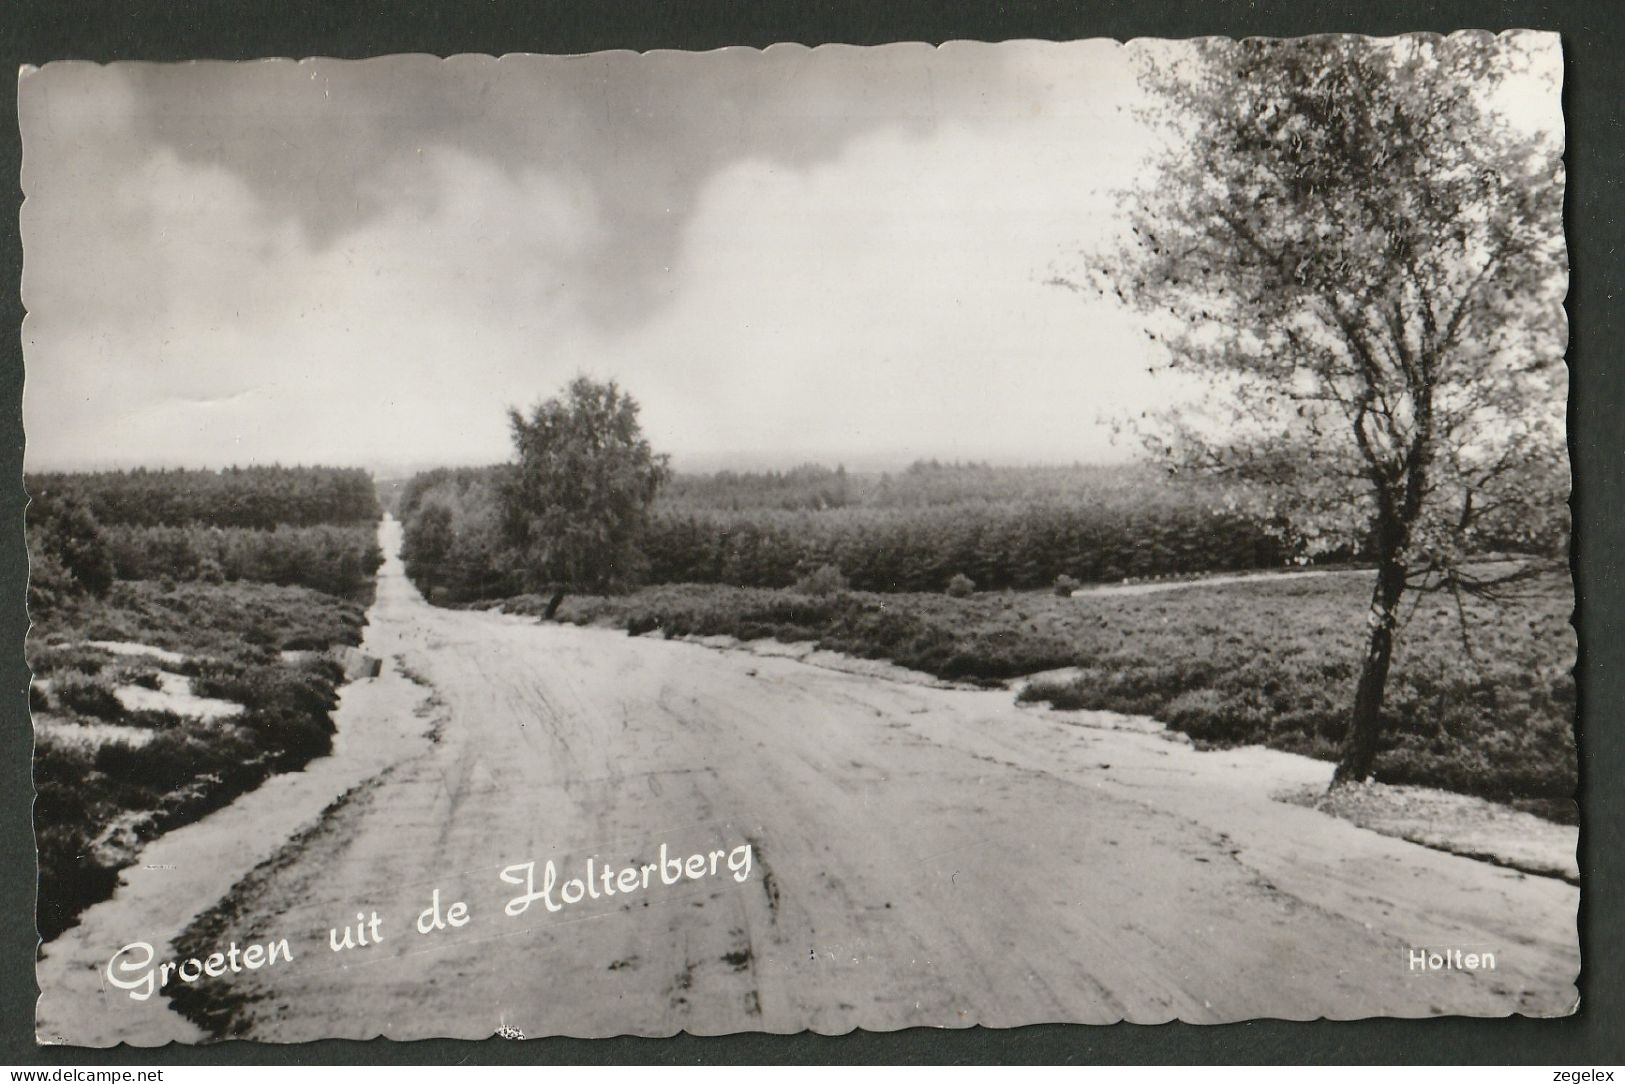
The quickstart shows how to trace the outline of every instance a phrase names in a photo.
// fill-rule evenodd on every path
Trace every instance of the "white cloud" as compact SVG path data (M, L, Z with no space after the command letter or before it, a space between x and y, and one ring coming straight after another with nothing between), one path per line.
M570 324L567 263L593 236L591 195L532 171L510 176L489 163L448 150L427 151L416 183L426 199L406 201L323 252L313 252L291 222L270 219L248 188L227 173L186 165L162 151L118 184L109 202L87 205L71 256L78 294L112 301L78 313L46 298L32 307L26 330L28 371L25 412L32 462L369 461L444 456L458 459L502 455L503 382L520 383L545 361L554 328ZM545 383L556 384L569 371L557 368Z
M674 302L661 318L620 341L593 344L580 358L587 369L622 376L643 398L650 427L667 444L707 461L777 449L784 454L1066 460L1112 454L1096 415L1149 403L1143 338L1133 323L1045 282L1051 265L1098 238L1112 219L1108 187L1125 179L1138 147L1094 139L1095 120L1064 117L1021 124L949 125L924 138L883 131L854 144L837 160L805 174L755 162L740 163L714 178L687 230Z
M127 69L67 65L24 79L25 407L30 466L269 461L412 463L488 461L508 455L503 409L555 393L576 371L619 379L641 402L654 441L689 465L785 463L808 457L864 464L923 456L1062 461L1116 455L1097 416L1136 412L1174 393L1145 374L1150 349L1134 318L1044 282L1116 228L1110 189L1131 182L1146 136L1126 109L1136 98L1125 52L1109 44L782 53L757 64L771 88L812 87L812 98L783 93L760 111L730 86L679 105L648 96L599 101L591 79L523 86L524 67L479 69L504 104L484 115L466 87L457 106L497 134L466 146L448 138L449 113L410 139L418 114L435 114L442 64L415 81L405 60L389 71L417 94L409 108L359 94L380 87L376 70L332 64L352 106L336 129L326 98L299 109L242 81L282 69L188 69L241 93L194 116L174 104L154 108L162 124L211 123L221 142L250 140L252 167L179 137L145 136ZM639 111L666 106L710 147L704 154ZM707 71L702 58L683 59L659 85L669 97ZM876 90L861 123L842 127L851 99L851 79ZM818 129L816 154L799 146L798 124ZM287 132L290 166L264 141ZM757 70L737 56L712 74ZM732 110L724 118L686 116L702 107ZM254 122L243 136L227 122L240 113ZM346 153L342 134L373 149ZM1555 47L1540 57L1554 79Z
M434 145L395 162L361 192L385 208L323 250L227 169L183 161L167 149L124 148L136 165L105 185L32 202L30 305L26 415L33 463L470 460L501 458L507 451L502 409L551 394L577 370L618 378L643 401L652 436L684 461L768 461L811 455L860 461L921 455L1039 459L1093 458L1106 451L1093 417L1143 397L1129 328L1044 282L1049 265L1095 234L1111 206L1099 188L1126 179L1136 150L1110 99L1070 100L1053 85L1014 114L997 110L930 128L881 128L807 171L750 158L719 170L704 187L669 266L661 267L663 307L640 325L607 329L582 314L593 278L575 273L580 261L616 238L587 183Z

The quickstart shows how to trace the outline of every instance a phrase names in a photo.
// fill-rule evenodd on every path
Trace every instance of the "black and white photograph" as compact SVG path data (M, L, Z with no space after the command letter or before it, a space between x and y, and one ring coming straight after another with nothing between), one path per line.
M1573 1015L1579 1006L1577 747L1561 42L1555 32L1462 30L1445 35L971 42L165 63L52 60L19 73L29 705L39 869L36 1042L51 1045L777 1034L1068 1024Z

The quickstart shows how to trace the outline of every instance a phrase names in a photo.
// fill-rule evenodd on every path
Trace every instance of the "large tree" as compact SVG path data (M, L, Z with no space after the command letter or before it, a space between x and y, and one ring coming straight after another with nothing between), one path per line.
M1356 549L1376 558L1365 651L1335 782L1369 779L1381 739L1383 695L1407 591L1449 591L1490 596L1509 590L1509 577L1469 561L1489 544L1534 546L1566 531L1567 465L1564 445L1566 260L1561 228L1563 180L1553 37L1465 34L1378 40L1345 36L1279 41L1210 40L1143 50L1141 75L1153 103L1144 113L1162 141L1146 183L1122 194L1126 219L1121 247L1064 284L1126 302L1145 317L1147 334L1165 346L1168 367L1196 378L1207 392L1150 419L1141 431L1170 469L1218 474L1251 483L1309 550Z
M637 402L611 382L600 383L579 376L559 396L536 405L528 416L510 409L510 424L518 461L502 480L502 523L506 542L516 550L527 588L552 592L544 616L552 619L568 590L606 590L632 579L642 562L638 541L657 491L669 475L666 456L654 453L640 428Z

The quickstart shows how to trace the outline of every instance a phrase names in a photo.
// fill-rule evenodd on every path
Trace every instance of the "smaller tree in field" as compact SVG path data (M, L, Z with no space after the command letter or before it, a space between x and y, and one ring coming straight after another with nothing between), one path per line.
M100 596L108 591L114 579L114 566L105 536L88 503L72 491L39 489L32 495L28 511L27 538L30 567L29 606L37 612L44 612L66 597L84 594Z
M669 475L666 456L654 453L639 427L637 402L614 384L577 377L561 395L534 406L528 417L514 409L508 413L518 461L504 479L501 494L503 536L516 553L526 588L552 592L544 616L551 620L568 590L605 591L631 580L643 561L638 542L657 491Z

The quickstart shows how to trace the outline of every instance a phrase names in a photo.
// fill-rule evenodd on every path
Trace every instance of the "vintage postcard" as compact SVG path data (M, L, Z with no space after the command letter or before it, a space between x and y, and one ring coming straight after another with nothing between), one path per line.
M39 864L37 1040L50 1044L711 1034L1081 1023L1569 1014L1577 1007L1575 658L1569 554L1563 132L1556 34L1463 32L1446 36L1032 42L167 64L50 62L20 72L31 684Z

